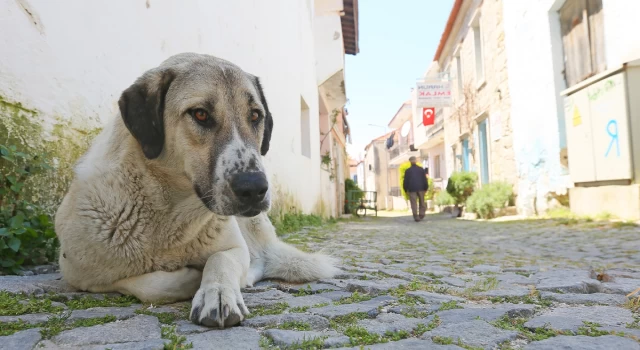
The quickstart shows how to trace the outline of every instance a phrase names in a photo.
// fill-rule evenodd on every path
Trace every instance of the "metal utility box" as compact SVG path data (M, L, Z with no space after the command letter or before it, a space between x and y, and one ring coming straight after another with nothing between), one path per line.
M561 93L565 96L565 116L569 167L571 179L577 185L601 182L623 184L638 183L640 160L640 59L620 66L588 79Z

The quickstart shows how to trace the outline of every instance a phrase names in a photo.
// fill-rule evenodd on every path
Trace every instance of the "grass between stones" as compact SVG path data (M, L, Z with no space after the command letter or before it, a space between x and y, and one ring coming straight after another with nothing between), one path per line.
M63 331L75 328L84 327L89 327L101 324L112 322L116 320L116 316L110 315L99 317L79 320L69 323L67 321L72 312L64 312L59 315L53 315L45 322L30 324L20 321L16 322L0 323L0 336L7 336L19 331L34 328L41 328L40 332L43 338L49 339L57 335Z
M0 293L0 316L18 316L27 314L44 313L49 313L54 314L45 322L30 324L21 321L15 322L0 322L0 335L9 335L22 330L39 327L44 338L49 338L54 336L65 330L81 327L88 327L115 321L116 317L110 315L103 317L81 320L77 320L71 323L66 322L72 311L63 311L64 307L53 305L54 301L62 302L71 310L82 309L86 309L94 307L102 307L129 306L140 301L136 298L128 296L103 296L103 299L97 299L92 296L84 296L79 298L69 299L63 296L47 295L41 298L37 298L20 294L9 293L4 291Z
M306 312L311 308L320 308L325 307L331 305L328 303L321 303L311 306L304 306L294 307L288 310L292 313L302 313Z
M66 330L81 327L90 327L115 321L116 317L112 315L69 322L71 311L99 307L127 307L141 302L136 298L131 296L114 296L94 294L69 299L64 296L48 294L41 298L5 292L0 292L0 316L19 316L27 314L44 313L54 314L45 322L30 324L22 321L14 322L0 322L0 336L7 336L19 331L34 328L41 328L42 338L50 338ZM157 317L162 324L172 324L178 319L188 319L191 305L185 304L177 313L168 312L154 313L144 308L136 310L136 314L142 314ZM64 303L69 310L65 311L63 307L53 304L54 301Z
M104 295L104 299L99 299L95 298L91 295L86 295L84 296L64 301L60 301L67 305L71 309L85 309L97 307L127 307L133 304L142 303L138 299L132 296L120 295L122 296L114 296Z
M431 312L426 311L417 309L415 306L408 306L407 308L402 310L401 313L403 316L411 318L424 318L431 314Z
M247 317L248 319L259 316L270 315L276 315L281 314L290 306L286 302L277 303L272 305L263 306L259 306L250 310L251 312Z
M385 343L391 341L398 341L404 339L409 338L411 334L409 332L405 331L387 332L383 335L368 332L365 328L358 326L349 326L344 332L345 335L349 337L352 346L357 346L370 345L380 343Z
M311 325L305 322L297 321L289 321L283 323L276 328L284 330L307 331L311 331Z
M351 313L346 315L338 316L330 320L330 327L338 331L342 331L348 327L355 324L359 320L370 318L368 314L364 312L357 312Z
M179 318L177 314L169 312L167 312L155 313L145 309L140 309L135 311L136 314L153 316L158 318L159 322L163 323L164 324L172 324Z
M490 323L496 327L507 330L513 330L517 331L524 337L530 341L539 341L547 339L558 335L563 334L562 332L545 328L538 328L533 331L523 326L528 319L522 318L511 318L505 315L502 318Z
M350 297L342 298L334 303L334 305L339 305L356 303L371 300L372 296L368 294L361 294L355 290Z
M542 299L539 294L539 292L535 291L531 295L520 297L521 296L503 297L492 297L488 299L493 303L504 303L521 304L519 303L526 304L531 304L538 305L544 307L550 307L553 303L549 300Z
M284 346L278 346L270 339L262 335L259 342L260 349L271 350L301 350L324 349L324 341L329 337L314 337L309 339L303 338L302 342L297 342L290 345Z
M481 350L484 348L480 347L474 347L463 343L461 339L459 337L456 343L453 339L454 338L448 337L435 336L431 338L433 342L440 345L456 345L465 349L470 350Z
M369 318L369 315L365 313L353 313L346 315L337 317L330 321L330 327L342 333L350 338L350 342L352 346L358 346L371 345L379 343L385 343L391 341L397 341L408 338L412 336L420 336L429 331L434 329L440 325L441 321L439 317L435 315L428 325L420 324L411 332L405 331L387 332L383 335L368 332L365 328L357 325L357 321L364 319Z
M62 307L52 305L52 299L38 299L33 297L29 297L21 294L14 294L3 291L0 294L0 316L16 316L25 314L42 313L56 313L62 311Z
M431 278L432 279L436 280L442 277L433 273L428 273L417 271L417 267L410 267L405 269L402 271L415 275L419 275Z
M193 349L193 343L186 343L186 336L176 334L176 325L171 326L163 326L161 330L161 337L169 341L164 343L164 350Z
M580 327L578 330L576 334L579 335L587 336L596 337L607 335L615 334L615 332L606 331L597 329L602 326L601 325L597 323L585 321L583 321L584 326Z
M458 302L454 300L450 300L452 301L443 302L439 308L439 311L442 311L456 309L462 309L462 307L458 305Z

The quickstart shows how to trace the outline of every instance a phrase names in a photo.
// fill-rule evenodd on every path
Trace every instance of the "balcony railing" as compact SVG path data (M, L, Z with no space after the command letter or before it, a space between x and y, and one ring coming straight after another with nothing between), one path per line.
M406 152L409 151L409 145L405 143L406 144L399 144L389 150L389 159L393 159Z

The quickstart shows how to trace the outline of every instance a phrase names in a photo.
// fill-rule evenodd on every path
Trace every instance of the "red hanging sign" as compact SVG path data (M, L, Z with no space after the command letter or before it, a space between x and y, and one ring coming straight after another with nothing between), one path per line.
M422 112L423 124L424 126L433 125L434 125L435 121L435 108L433 107L424 107L426 108L422 108Z

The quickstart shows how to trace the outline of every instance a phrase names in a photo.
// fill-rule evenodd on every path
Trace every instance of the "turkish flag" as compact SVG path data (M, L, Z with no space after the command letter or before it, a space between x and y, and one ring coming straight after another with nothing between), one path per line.
M434 125L435 121L435 108L433 107L427 107L422 109L422 111L423 125L427 126L430 125Z

